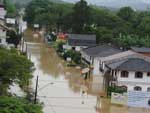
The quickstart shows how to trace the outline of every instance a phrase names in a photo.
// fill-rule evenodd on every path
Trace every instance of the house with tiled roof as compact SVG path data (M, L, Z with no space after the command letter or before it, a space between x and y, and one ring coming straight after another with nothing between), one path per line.
M142 54L146 56L149 56L150 58L150 48L146 47L131 47L131 50L138 53Z
M97 45L95 46L89 47L81 50L82 59L86 61L88 63L93 65L95 57L96 58L102 58L112 55L122 52L123 51L119 49L108 45Z
M118 86L126 88L129 91L145 91L150 92L150 60L147 56L147 58L142 57L144 58L128 58L116 61L111 62L106 65L109 69L110 74L111 78L109 82L110 82L109 84L114 86Z
M66 48L71 49L78 51L79 51L84 48L90 47L91 46L95 46L96 44L96 35L84 34L68 34L67 42L67 46L66 44L65 49L68 49Z

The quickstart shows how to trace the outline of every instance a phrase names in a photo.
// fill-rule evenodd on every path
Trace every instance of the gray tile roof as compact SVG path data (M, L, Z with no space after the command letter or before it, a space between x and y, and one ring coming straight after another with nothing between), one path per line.
M68 34L68 44L72 46L88 46L88 47L96 45L96 35L92 35L78 34Z
M105 57L116 54L124 51L121 50L113 47L112 47L108 45L97 45L99 46L88 47L90 48L83 49L83 52L92 57Z
M131 47L131 48L133 51L143 53L141 52L146 53L150 53L150 48L142 47Z
M147 61L143 59L137 58L128 58L130 59L125 59L121 61L115 62L107 65L109 68L114 69L122 70L127 71L137 71L146 72L150 72L150 62Z

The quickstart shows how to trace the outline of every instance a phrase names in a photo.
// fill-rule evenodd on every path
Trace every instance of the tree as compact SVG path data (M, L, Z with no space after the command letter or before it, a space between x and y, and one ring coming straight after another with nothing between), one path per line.
M17 10L14 4L9 0L4 0L4 4L6 7L7 11L7 15L12 16L16 15L17 11Z
M0 90L0 95L6 95L8 94L7 90L8 92L9 85L13 84L11 83L15 83L19 84L19 85L22 89L26 90L26 88L29 82L32 77L31 70L31 68L33 65L25 56L21 55L19 55L17 51L14 49L9 50L2 48L0 48L0 60L1 58L0 63L0 86L1 92Z
M72 25L73 31L73 32L78 33L83 33L84 29L85 26L89 24L89 21L91 16L90 12L90 8L85 0L79 0L81 1L77 2L73 8L73 16L72 20L73 18L72 22L73 26Z
M22 98L12 97L1 96L0 99L0 113L43 113L42 111L42 107L39 105L37 105L30 103L26 100Z
M13 43L17 49L17 46L21 40L21 35L17 34L15 31L11 30L10 30L8 31L7 32L7 36L9 36L9 38L7 38L7 42L9 43Z
M111 40L113 39L113 35L112 31L108 29L105 27L98 27L96 30L97 43L108 43L113 42Z
M117 15L124 20L129 22L133 21L134 17L135 17L135 13L133 9L130 7L124 7L122 8L121 8Z
M140 36L150 36L150 16L146 16L148 17L144 17L138 26L137 29Z

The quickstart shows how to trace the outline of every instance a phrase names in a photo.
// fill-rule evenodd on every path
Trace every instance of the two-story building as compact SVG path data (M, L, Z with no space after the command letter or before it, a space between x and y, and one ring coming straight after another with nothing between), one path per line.
M139 54L131 50L127 50L129 51L124 51L111 55L104 57L98 57L94 59L94 65L93 63L94 67L93 74L100 75L104 75L107 70L108 70L106 66L106 64L116 61L118 61L128 58L145 58L146 56Z
M119 86L127 88L128 91L146 91L150 92L150 59L148 58L128 58L121 60L112 62L107 64L107 66L110 70L110 74L112 78L110 81L110 84L113 85Z

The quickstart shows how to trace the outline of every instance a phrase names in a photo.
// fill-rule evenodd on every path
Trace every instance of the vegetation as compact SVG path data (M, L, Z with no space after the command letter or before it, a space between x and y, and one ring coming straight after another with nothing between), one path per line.
M1 58L0 63L0 86L1 92L0 90L0 95L8 95L8 89L11 84L12 86L12 83L16 83L20 85L19 86L23 89L26 90L28 84L32 76L31 71L31 69L33 65L25 56L21 55L19 55L18 51L15 49L8 50L3 48L0 48L0 60Z
M17 34L15 31L11 30L9 31L7 31L7 36L9 36L9 38L7 38L7 42L15 45L16 49L18 45L21 40L21 34Z
M67 58L71 58L72 61L76 64L80 64L81 62L81 56L80 52L78 52L73 50L69 50L65 52L63 56L66 61Z
M30 103L26 100L22 98L12 97L1 96L0 99L0 113L43 113L42 111L42 107L39 105L34 104Z
M6 8L7 12L7 16L12 17L13 15L13 17L17 14L17 10L15 6L12 2L11 0L4 0L4 4Z
M118 12L114 12L104 9L89 5L87 3L85 0L81 0L74 5L75 4L63 3L64 2L58 3L51 2L48 0L33 0L27 5L26 10L26 16L25 18L28 22L31 25L35 23L39 23L42 26L46 26L49 32L54 30L58 31L60 30L64 32L75 33L76 33L97 34L97 43L111 43L116 44L120 46L130 46L133 44L129 42L131 41L135 43L132 45L141 46L145 46L150 47L149 45L150 41L148 42L150 35L150 12L148 11L140 11L142 12L135 11L131 8L129 7L125 7L121 8ZM135 41L135 39L139 39L142 40L142 44L139 44L139 41ZM128 43L121 45L125 41L124 40L128 40L129 44ZM115 42L117 39L117 43Z
M111 95L112 92L117 93L123 93L127 92L127 89L126 89L122 87L115 86L113 87L108 87L107 92L108 90L107 94L108 92L108 96L112 96Z

